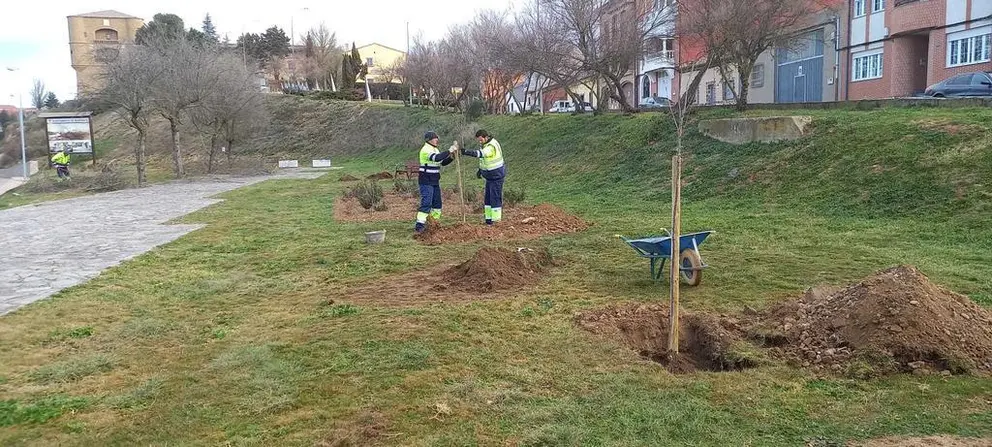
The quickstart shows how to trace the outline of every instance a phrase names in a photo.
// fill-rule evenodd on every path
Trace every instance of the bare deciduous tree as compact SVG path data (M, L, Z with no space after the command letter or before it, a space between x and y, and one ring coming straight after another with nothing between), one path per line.
M46 88L44 82L41 80L36 78L34 80L32 88L30 92L31 102L35 109L42 110L44 107L47 94Z
M516 30L512 38L506 39L501 50L507 53L506 60L523 72L538 73L547 84L558 85L577 104L581 102L579 97L571 87L588 75L580 55L570 41L562 37L567 31L567 25L557 20L544 0L533 0L514 16L514 26ZM538 86L541 90L549 85Z
M218 145L222 145L229 157L235 142L248 137L253 127L248 123L255 122L264 106L261 94L255 86L252 73L245 69L240 60L229 54L222 54L215 60L213 68L217 70L217 81L200 104L191 112L192 122L201 132L209 137L207 172L212 174L216 159Z
M682 4L680 11L683 30L679 32L683 37L701 42L705 47L710 66L717 68L725 80L731 80L736 76L739 82L729 82L728 86L734 94L738 111L747 109L751 74L756 63L761 54L773 48L790 48L796 44L793 35L795 28L812 14L825 8L822 0L756 0L745 2L734 0L693 0Z
M325 88L331 88L336 85L336 81L340 76L341 62L343 55L343 49L338 45L336 34L330 31L325 24L321 24L310 29L305 35L304 40L306 47L306 57L304 61L304 71L308 80Z
M145 183L145 146L152 113L151 87L157 84L164 71L159 54L143 46L132 46L122 50L118 58L108 64L104 77L106 86L95 95L97 100L115 107L118 118L138 133L135 148L135 157L137 173L137 179L139 186Z
M171 135L174 173L179 178L184 177L183 155L180 142L180 128L191 109L201 104L219 84L221 68L214 64L218 54L209 49L198 48L185 40L175 40L161 45L154 45L156 51L162 59L162 73L152 85L152 102L156 111L169 122Z

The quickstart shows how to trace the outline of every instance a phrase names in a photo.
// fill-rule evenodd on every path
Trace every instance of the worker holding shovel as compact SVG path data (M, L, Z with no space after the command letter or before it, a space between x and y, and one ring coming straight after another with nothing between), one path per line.
M454 146L445 151L440 151L437 146L439 142L439 136L433 131L429 131L424 134L425 143L419 153L419 162L418 183L421 200L416 219L415 230L419 234L425 230L428 216L440 221L442 209L442 194L439 184L441 167L450 164L454 158Z
M462 155L479 158L479 169L477 176L486 180L485 187L485 221L487 225L492 225L501 220L502 212L502 193L505 174L505 169L502 151L499 142L495 139L485 130L478 130L475 135L482 148L478 150L461 150Z

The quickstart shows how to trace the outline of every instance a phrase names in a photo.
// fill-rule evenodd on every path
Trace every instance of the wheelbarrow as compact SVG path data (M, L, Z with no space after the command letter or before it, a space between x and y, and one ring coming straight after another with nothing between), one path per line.
M619 235L617 236L634 249L640 257L648 258L650 262L651 277L656 282L661 280L666 260L671 259L672 245L672 236L667 230L663 229L667 236L657 236L635 239L629 239ZM703 269L708 267L702 260L699 250L699 246L714 231L705 231L680 235L680 254L679 258L681 278L690 286L696 286L701 282Z

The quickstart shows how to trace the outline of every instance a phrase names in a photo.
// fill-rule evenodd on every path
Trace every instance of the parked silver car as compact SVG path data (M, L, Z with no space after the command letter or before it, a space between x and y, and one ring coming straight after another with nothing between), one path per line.
M660 97L648 97L642 99L639 105L639 107L647 109L665 109L670 108L671 102L668 98Z

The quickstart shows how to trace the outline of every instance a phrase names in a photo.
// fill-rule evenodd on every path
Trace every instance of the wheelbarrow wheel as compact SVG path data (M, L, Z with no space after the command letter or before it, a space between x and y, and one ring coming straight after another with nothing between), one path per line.
M702 263L698 254L693 250L686 250L681 253L680 260L680 271L682 279L690 286L696 286L701 283L702 275Z

